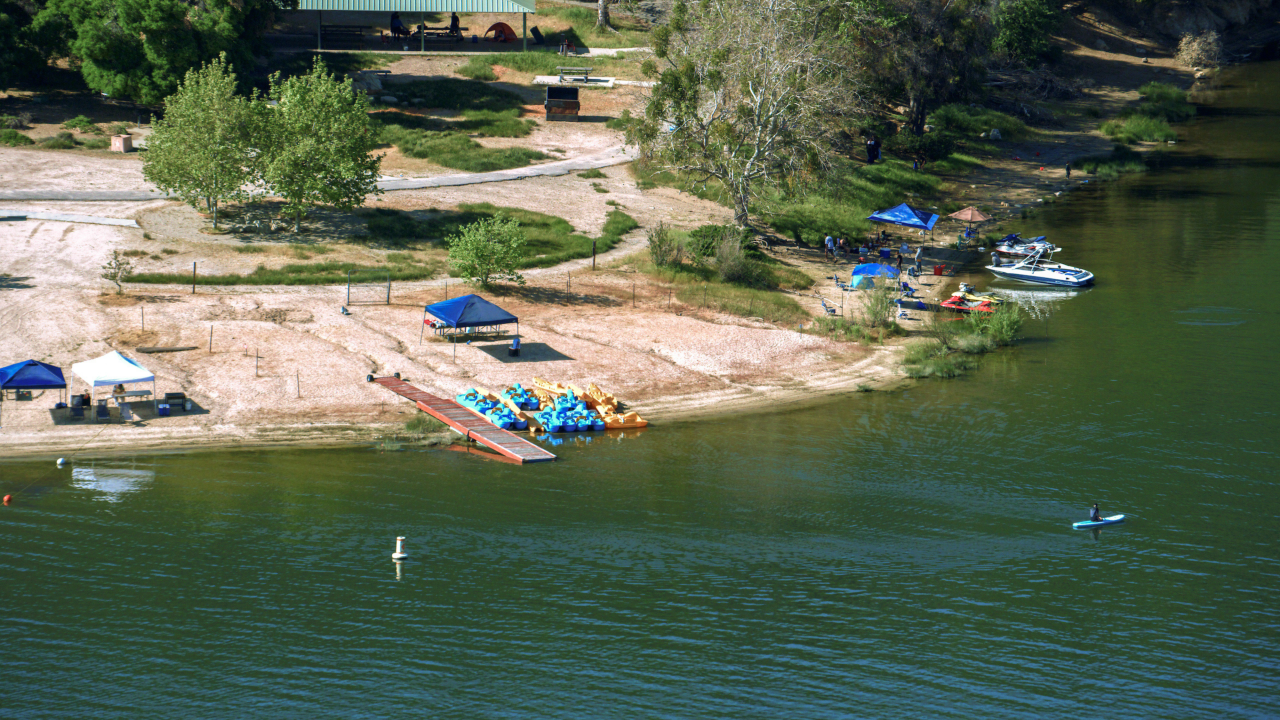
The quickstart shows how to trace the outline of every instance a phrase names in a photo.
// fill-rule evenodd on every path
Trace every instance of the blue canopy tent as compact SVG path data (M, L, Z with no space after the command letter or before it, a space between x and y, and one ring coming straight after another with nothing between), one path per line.
M3 399L3 392L9 390L35 390L54 389L65 390L67 386L63 373L60 368L33 360L28 360L0 368L0 399ZM61 392L58 397L63 398Z
M905 203L895 207L873 213L866 219L878 222L897 225L914 229L931 231L939 218L938 215L913 208Z
M424 330L428 321L427 315L433 316L444 325L436 330L437 334L454 335L460 330L470 331L478 329L482 332L486 330L496 331L499 326L513 323L517 325L516 336L520 335L518 318L500 307L475 294L470 294L429 305L424 308ZM456 358L456 342L454 350Z
M867 263L857 265L851 272L851 276L855 278L861 276L875 277L877 276L894 278L898 277L899 273L895 268L888 265Z

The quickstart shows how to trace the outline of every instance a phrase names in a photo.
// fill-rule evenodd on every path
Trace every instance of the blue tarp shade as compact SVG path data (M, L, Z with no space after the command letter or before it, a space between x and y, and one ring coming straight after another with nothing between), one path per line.
M450 327L457 328L492 326L519 322L518 318L496 305L477 295L471 294L429 305L424 310Z
M880 276L894 278L898 277L899 273L895 268L887 265L879 264L866 263L856 266L851 272L851 276L855 278L859 276L866 276L873 277Z
M904 203L896 207L874 213L867 218L873 221L897 225L922 230L932 230L938 219L938 215L915 209Z
M49 389L63 389L67 387L63 373L60 368L33 360L29 360L0 368L0 389L26 390Z

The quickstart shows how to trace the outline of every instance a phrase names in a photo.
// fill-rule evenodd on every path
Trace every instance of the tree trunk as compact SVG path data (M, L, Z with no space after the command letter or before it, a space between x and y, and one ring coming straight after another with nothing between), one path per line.
M218 229L218 201L213 198L212 203L212 214L213 226L215 230Z
M300 228L300 220L302 213L301 209L294 212L295 213L293 231L295 233L299 232Z
M607 4L607 0L598 0L598 8L597 29L610 29L611 27L608 8Z
M923 135L927 112L927 101L919 94L913 93L909 95L908 125L913 134L918 136Z
M749 220L749 214L750 192L748 183L743 182L737 190L733 193L734 211L734 220L741 228L751 228Z

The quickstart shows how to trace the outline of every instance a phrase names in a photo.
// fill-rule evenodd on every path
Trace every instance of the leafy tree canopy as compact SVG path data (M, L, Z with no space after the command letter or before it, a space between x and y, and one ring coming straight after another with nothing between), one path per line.
M46 29L45 47L55 48L62 41L66 52L79 61L87 86L108 95L156 104L175 91L187 72L224 53L233 67L250 68L253 55L266 53L263 35L277 10L296 6L296 0L202 0L196 3L179 0L51 0L35 19L37 27ZM56 28L65 28L59 42Z
M523 285L526 279L517 271L526 241L525 234L515 219L500 214L493 217L482 219L463 227L458 234L449 238L449 262L454 274L487 287L495 280L509 280Z
M998 8L996 22L996 33L993 48L996 52L1023 63L1030 63L1050 52L1049 34L1056 29L1060 21L1060 15L1047 0L1006 0Z

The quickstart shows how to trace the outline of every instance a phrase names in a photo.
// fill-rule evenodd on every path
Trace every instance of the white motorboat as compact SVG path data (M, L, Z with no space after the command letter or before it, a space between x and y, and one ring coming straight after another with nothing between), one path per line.
M1067 287L1082 287L1090 285L1094 282L1094 275L1086 270L1045 259L1046 254L1051 257L1052 252L1040 247L1030 255L1009 263L1001 263L998 253L992 253L992 264L986 267L999 277L1029 283Z
M994 247L994 250L1002 254L1020 257L1030 256L1037 250L1042 250L1051 253L1061 250L1061 248L1048 241L1045 236L1038 236L1033 238L1023 239L1019 234L1015 233L1004 236Z

